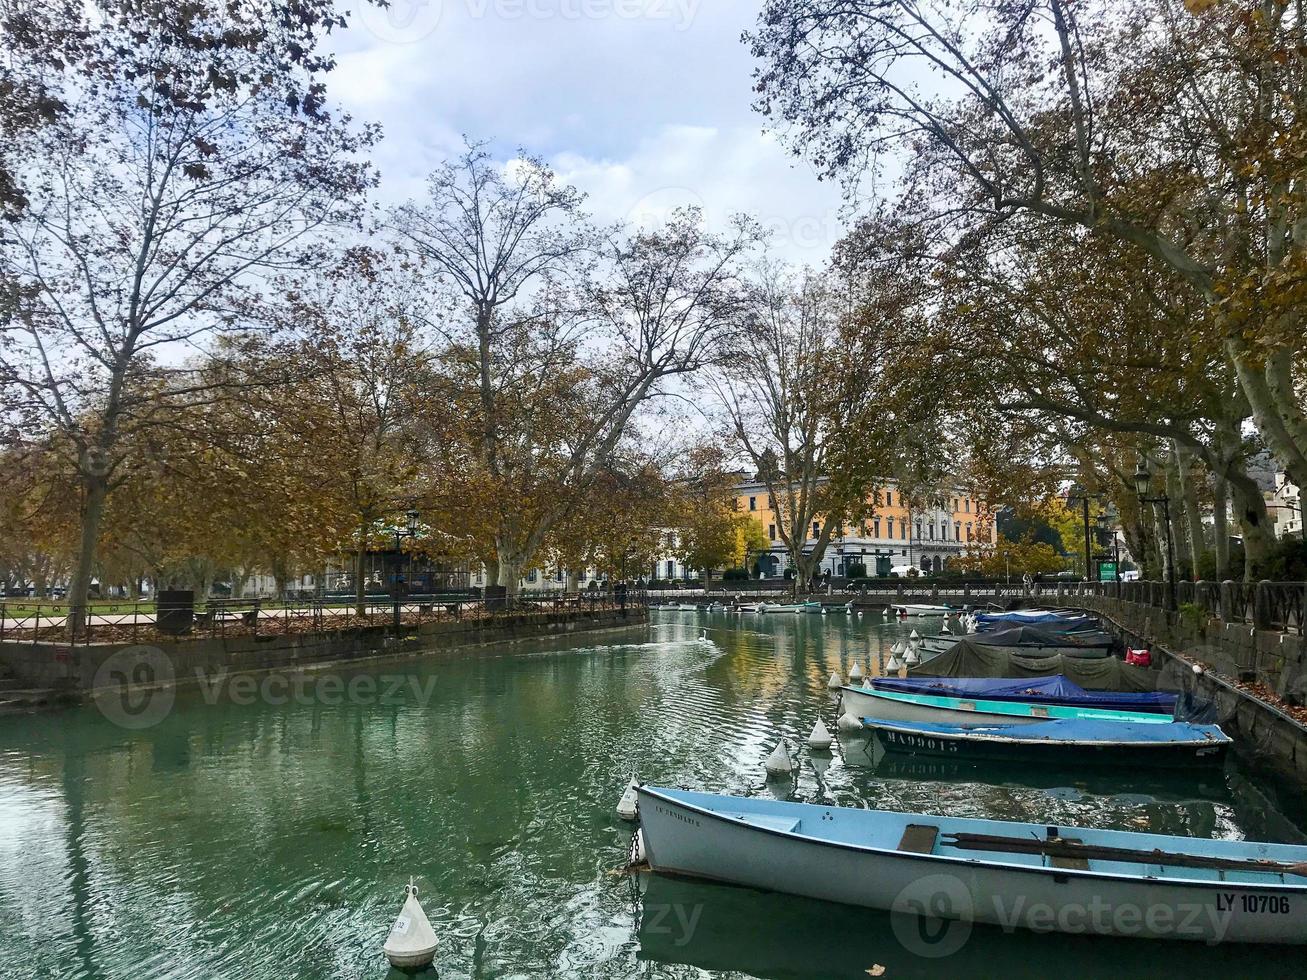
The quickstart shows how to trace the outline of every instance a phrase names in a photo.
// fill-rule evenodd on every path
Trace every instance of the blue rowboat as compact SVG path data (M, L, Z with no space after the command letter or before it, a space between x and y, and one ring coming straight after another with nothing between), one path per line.
M986 700L1101 708L1122 711L1132 711L1173 715L1177 699L1176 694L1161 692L1129 692L1089 691L1076 684L1064 675L1054 675L1046 677L1019 678L913 677L878 677L870 681L876 690L938 695L961 698L982 698Z
M1138 711L1124 711L1105 708L956 697L845 686L840 688L841 714L852 715L854 719L869 718L898 721L957 724L1032 724L1055 719L1072 719L1149 724L1166 724L1172 720L1167 715Z
M639 815L649 864L656 873L682 875L902 913L989 923L1003 927L1141 938L1189 939L1210 942L1307 943L1307 847L1236 840L1209 840L1127 832L845 808L642 786L638 791Z
M1139 724L1114 721L1057 720L1027 725L970 725L898 722L863 717L863 728L872 732L886 750L959 759L1058 764L1103 764L1117 766L1183 766L1221 761L1232 740L1217 726L1172 722L1168 724Z

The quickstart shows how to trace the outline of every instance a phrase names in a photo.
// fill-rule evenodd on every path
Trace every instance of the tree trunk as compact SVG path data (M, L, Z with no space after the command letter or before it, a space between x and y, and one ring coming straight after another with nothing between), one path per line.
M98 539L108 488L105 478L98 475L83 475L84 496L80 514L81 522L81 538L67 599L69 607L67 627L75 636L86 624L87 605Z
M371 522L366 520L361 523L359 541L355 558L355 601L356 615L362 617L367 615L367 601L365 572L368 538Z
M564 591L567 593L577 593L580 589L580 578L579 573L573 570L566 570L565 575Z
M1153 504L1153 511L1154 533L1153 537L1156 547L1158 562L1158 566L1161 570L1161 580L1170 581L1172 575L1171 560L1173 548L1168 548L1168 534L1169 530L1166 525L1163 508L1160 504Z
M1196 580L1200 577L1200 565L1206 546L1201 513L1193 470L1193 457L1191 453L1177 444L1173 444L1177 468L1177 473L1184 509L1184 514L1190 551L1191 577Z
M1287 416L1280 414L1284 402L1293 403L1292 389L1285 393L1280 365L1268 363L1264 368L1251 362L1239 342L1232 339L1226 342L1227 352L1235 367L1240 386L1246 397L1259 433L1272 452L1284 466L1292 481L1299 486L1307 486L1307 445L1299 445L1288 425L1302 428L1301 409L1295 408ZM1274 388L1268 382L1268 375L1277 379Z
M1228 525L1228 486L1224 476L1214 474L1212 483L1214 530L1214 545L1217 581L1224 581L1229 578L1230 568L1229 530Z
M1268 556L1273 545L1274 539L1267 513L1264 499L1259 488L1250 481L1250 487L1243 486L1240 481L1231 481L1229 485L1236 516L1242 532L1245 558L1244 581L1256 581L1256 576Z
M1183 576L1191 578L1188 537L1184 525L1184 503L1177 459L1173 451L1166 461L1165 474L1166 494L1170 498L1169 509L1171 524L1170 531L1173 543L1177 579Z
M521 581L524 562L519 554L496 544L497 559L496 584L505 588L508 598L519 596L521 589Z

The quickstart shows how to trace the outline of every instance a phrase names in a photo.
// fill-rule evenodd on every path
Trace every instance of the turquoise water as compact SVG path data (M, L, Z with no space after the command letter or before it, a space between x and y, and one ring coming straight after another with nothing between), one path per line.
M977 928L960 951L941 961L907 952L884 914L721 886L616 873L631 833L612 811L631 771L652 782L842 804L1213 836L1302 841L1301 815L1232 761L1224 771L1173 774L973 770L937 763L880 759L867 742L850 738L820 772L807 754L795 781L765 783L761 764L781 735L802 739L819 712L833 728L833 704L824 684L831 671L878 664L908 628L875 617L762 616L655 611L651 625L574 640L485 649L459 659L407 661L343 675L314 674L292 697L275 684L256 696L217 685L181 695L150 728L124 729L95 708L0 719L0 977L381 978L391 974L379 951L412 874L442 942L436 965L440 977L863 977L877 964L890 976L1046 976L1057 969L1128 976L1165 971L1212 977L1257 968L1297 972L1301 953L1019 934Z

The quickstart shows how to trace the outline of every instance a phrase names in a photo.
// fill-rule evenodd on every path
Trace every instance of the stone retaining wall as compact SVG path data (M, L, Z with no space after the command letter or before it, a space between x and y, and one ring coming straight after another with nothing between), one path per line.
M410 654L420 656L468 646L570 634L575 632L614 628L647 622L647 611L633 605L625 610L603 610L592 612L538 612L423 624L396 638L388 624L339 631L184 639L152 645L147 650L163 653L176 671L178 683L202 673L221 670L250 672ZM47 643L0 643L0 664L28 687L57 689L72 697L121 680L105 678L106 663L126 651L142 651L141 645L120 643L71 646Z

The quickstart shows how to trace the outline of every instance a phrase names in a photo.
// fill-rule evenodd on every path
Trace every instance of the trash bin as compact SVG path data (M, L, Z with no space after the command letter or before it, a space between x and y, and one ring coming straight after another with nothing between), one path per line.
M171 635L183 635L191 632L194 621L194 590L189 590L159 591L156 598L156 626L160 632Z
M506 610L508 605L507 598L507 586L486 586L485 591L485 606L488 611L502 611Z

